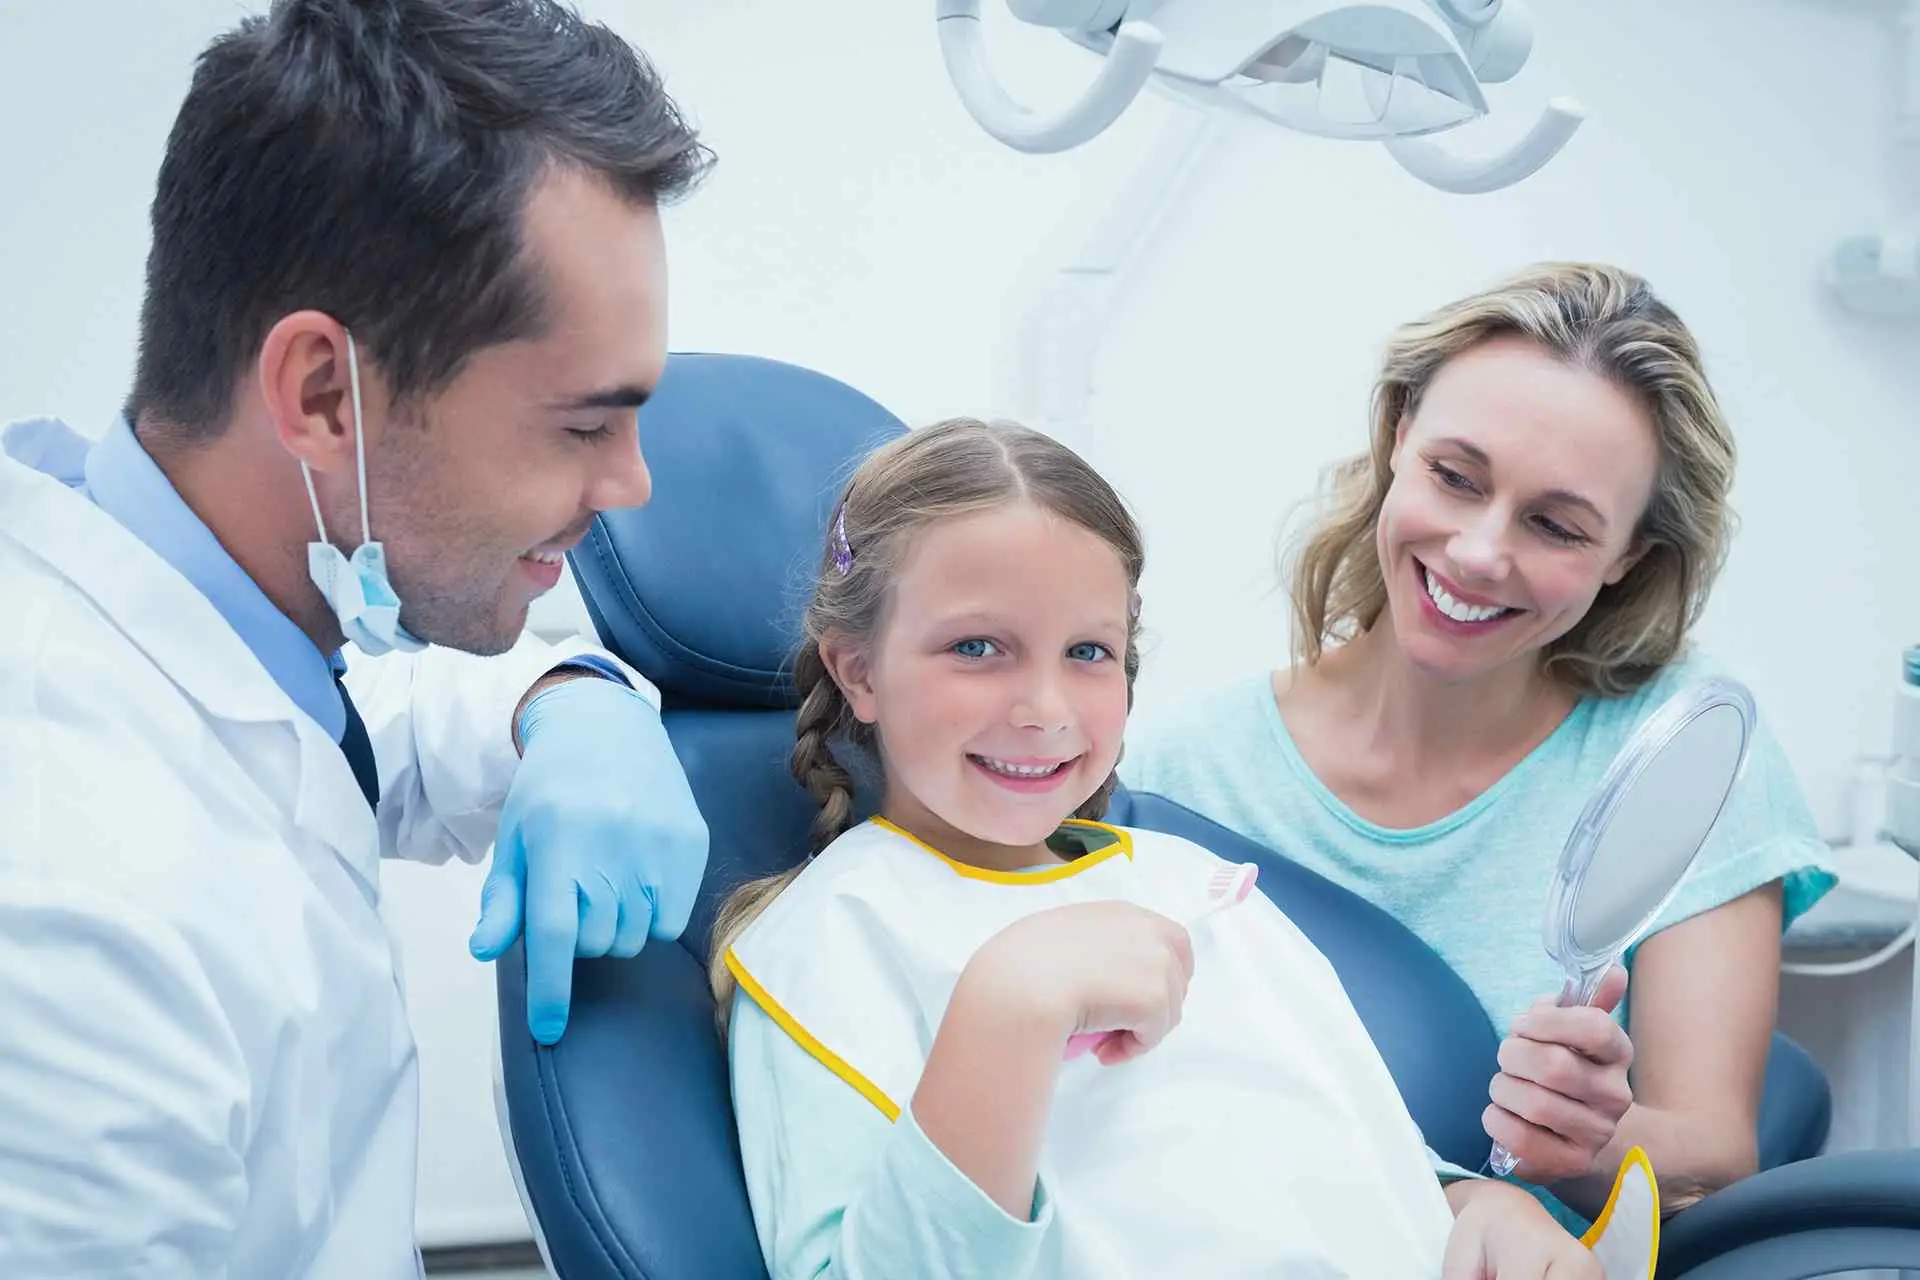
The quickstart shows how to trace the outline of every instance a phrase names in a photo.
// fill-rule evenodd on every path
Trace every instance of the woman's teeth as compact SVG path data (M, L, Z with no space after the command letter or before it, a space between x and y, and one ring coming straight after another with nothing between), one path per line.
M1485 622L1504 615L1511 610L1501 606L1474 606L1456 600L1441 585L1430 570L1424 570L1425 584L1430 597L1441 612L1452 620L1465 623Z
M976 755L972 759L990 771L1017 778L1038 778L1052 775L1064 767L1066 762L1062 762L1048 765L1023 765Z

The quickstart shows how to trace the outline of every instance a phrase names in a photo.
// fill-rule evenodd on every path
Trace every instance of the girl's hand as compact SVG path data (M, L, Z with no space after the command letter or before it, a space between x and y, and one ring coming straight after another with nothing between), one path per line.
M1038 913L1004 928L978 949L958 978L911 1102L913 1115L929 1140L982 1191L1017 1221L1027 1221L1034 1199L1039 1153L1067 1041L1081 1031L1111 1032L1095 1052L1109 1065L1136 1056L1157 1044L1178 1021L1193 966L1187 929L1166 917L1122 901L1072 905Z
M1039 912L1013 924L989 940L970 962L960 981L971 986L992 984L994 997L1012 1016L1037 1018L1056 1029L1062 1044L1076 1034L1114 1031L1093 1051L1104 1065L1114 1065L1152 1049L1178 1022L1193 968L1191 941L1187 929L1167 916L1129 903L1109 901L1077 904Z
M1535 1198L1519 1188L1496 1182L1482 1182L1451 1193L1469 1197L1457 1213L1443 1263L1442 1280L1605 1280L1603 1269L1590 1251L1560 1225Z
M1628 1075L1633 1056L1631 1040L1611 1015L1626 990L1626 972L1617 965L1602 983L1593 1006L1561 1009L1545 998L1518 1018L1499 1052L1499 1071L1489 1087L1491 1101L1482 1118L1486 1132L1519 1158L1516 1174L1538 1185L1591 1174L1633 1101Z

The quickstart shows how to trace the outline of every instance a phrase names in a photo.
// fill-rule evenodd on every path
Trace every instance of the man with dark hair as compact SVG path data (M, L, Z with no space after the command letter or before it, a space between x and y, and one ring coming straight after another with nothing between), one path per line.
M692 189L710 160L644 60L615 36L551 0L279 0L205 49L171 134L158 180L135 384L122 419L96 444L49 420L14 425L0 447L0 1019L0 1276L412 1276L417 1127L415 1053L378 907L378 857L493 859L471 948L484 960L527 938L530 1031L550 1044L564 1028L574 956L629 955L684 928L706 861L706 831L660 722L657 694L637 673L587 643L550 646L524 635L527 613L600 510L644 504L650 493L635 417L665 365L665 267L659 205Z

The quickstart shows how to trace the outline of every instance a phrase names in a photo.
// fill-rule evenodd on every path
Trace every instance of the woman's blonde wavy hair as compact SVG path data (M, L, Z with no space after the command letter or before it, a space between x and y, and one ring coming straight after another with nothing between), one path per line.
M1729 496L1736 458L1731 433L1706 377L1698 345L1679 317L1634 274L1596 263L1544 263L1400 328L1389 341L1373 393L1371 449L1330 469L1322 483L1318 516L1290 548L1285 562L1295 623L1293 642L1295 664L1316 663L1328 646L1371 628L1387 605L1387 591L1376 547L1376 528L1392 478L1390 464L1399 425L1417 410L1437 371L1462 352L1493 338L1515 334L1627 391L1645 408L1657 436L1659 464L1652 496L1634 534L1643 554L1618 584L1603 588L1589 611L1570 631L1547 646L1543 668L1573 692L1620 696L1642 686L1681 653L1725 558L1733 527Z
M1144 543L1136 522L1113 488L1075 452L1040 432L1012 423L956 418L910 432L882 446L863 461L844 488L816 570L814 589L802 619L803 641L794 660L794 683L801 696L789 769L820 806L810 833L813 850L823 849L853 824L855 780L832 751L835 742L847 742L877 765L879 744L873 727L858 720L822 658L821 645L831 637L869 641L879 633L897 574L915 537L934 523L1025 502L1089 531L1110 545L1121 560L1130 589L1137 589L1144 562ZM710 979L724 1033L736 983L725 956L740 934L801 872L804 865L747 883L729 895L713 925ZM1139 663L1137 609L1123 659L1130 708ZM1111 774L1073 816L1101 818L1118 779ZM844 552L844 573L835 552Z

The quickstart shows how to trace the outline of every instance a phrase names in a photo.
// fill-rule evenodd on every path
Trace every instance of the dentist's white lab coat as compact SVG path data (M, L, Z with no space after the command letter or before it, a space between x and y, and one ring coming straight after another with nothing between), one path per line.
M440 650L355 662L348 684L375 743L384 790L377 825L338 746L286 696L210 603L147 547L54 476L77 468L72 437L25 447L33 466L0 453L0 1276L232 1277L236 1280L379 1280L416 1274L417 1060L377 899L382 853L427 861L484 856L517 758L508 732L512 708L540 674L575 651L530 641L492 661Z

